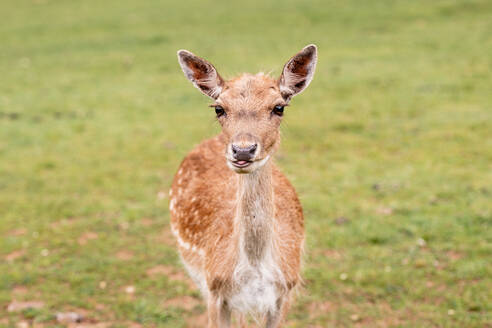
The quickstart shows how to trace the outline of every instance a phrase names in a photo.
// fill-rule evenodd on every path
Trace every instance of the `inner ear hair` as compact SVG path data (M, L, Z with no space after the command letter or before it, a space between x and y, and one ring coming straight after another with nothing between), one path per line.
M224 81L220 76L214 66L206 60L201 58L186 50L180 50L178 53L178 60L185 75L193 84L196 87L204 94L214 99L217 99L221 92Z
M313 44L311 44L302 49L302 50L291 58L285 65L283 69L282 74L279 80L279 85L282 95L287 102L291 97L302 92L311 82L314 74L317 60L317 47Z

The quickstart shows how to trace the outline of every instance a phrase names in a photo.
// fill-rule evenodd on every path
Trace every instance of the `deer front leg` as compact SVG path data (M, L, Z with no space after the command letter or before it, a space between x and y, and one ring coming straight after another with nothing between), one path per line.
M282 326L284 322L289 306L289 299L287 294L286 296L280 297L277 301L276 306L276 310L273 312L269 312L267 313L266 322L266 328L278 328Z
M226 301L221 298L210 293L208 301L208 328L229 328L231 323L231 311Z
M243 314L238 314L238 327L241 328L246 328L248 327L247 322L246 316Z

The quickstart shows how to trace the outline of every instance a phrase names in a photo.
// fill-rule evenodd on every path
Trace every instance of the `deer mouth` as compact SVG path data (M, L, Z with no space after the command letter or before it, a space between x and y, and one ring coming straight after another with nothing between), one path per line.
M236 167L239 168L243 168L247 167L253 163L252 161L241 160L237 160L235 161L231 161L231 164Z
M263 166L268 160L270 156L268 154L266 157L259 159L254 159L248 160L244 159L240 160L236 159L231 159L227 158L227 163L228 167L237 173L250 173Z

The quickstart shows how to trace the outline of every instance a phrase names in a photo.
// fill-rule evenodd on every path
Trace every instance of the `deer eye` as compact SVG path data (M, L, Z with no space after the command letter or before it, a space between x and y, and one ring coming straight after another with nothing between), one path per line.
M225 111L223 107L219 106L215 106L215 110L217 117L221 117L221 116L225 115Z
M275 115L282 116L283 116L284 108L286 106L280 105L276 105L272 111Z

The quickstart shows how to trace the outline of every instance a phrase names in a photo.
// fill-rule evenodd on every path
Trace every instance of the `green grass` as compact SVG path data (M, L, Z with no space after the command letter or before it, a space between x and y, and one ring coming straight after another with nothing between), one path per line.
M13 327L22 320L46 327L56 326L55 313L74 310L85 313L87 323L107 323L115 327L184 327L204 310L203 303L188 309L178 304L186 295L198 300L198 294L178 274L148 275L149 268L182 268L168 231L167 191L180 160L196 143L219 132L207 101L183 76L176 59L176 50L186 48L212 61L225 78L241 72L271 71L279 75L283 62L309 42L319 45L319 61L314 81L306 92L294 99L284 118L282 147L276 160L298 190L305 211L307 235L304 274L305 285L289 315L289 327L492 327L492 293L492 3L488 1L278 1L214 2L10 0L0 2L0 297L0 326ZM18 313L5 311L13 299L43 301L44 307ZM132 295L123 290L129 285L136 287Z

